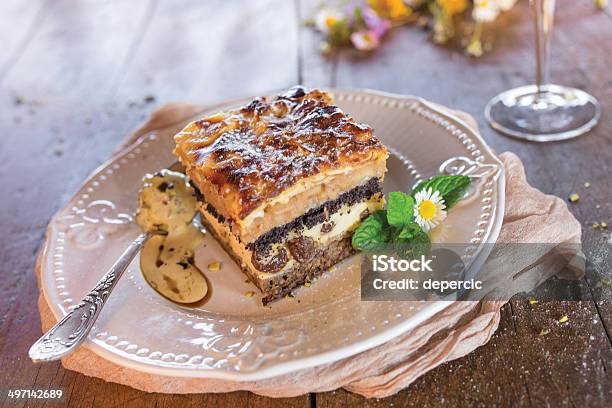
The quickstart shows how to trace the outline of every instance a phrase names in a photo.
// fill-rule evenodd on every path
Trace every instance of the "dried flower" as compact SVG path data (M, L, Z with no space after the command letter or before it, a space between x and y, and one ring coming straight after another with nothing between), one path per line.
M339 21L344 19L344 15L337 9L331 8L326 7L319 10L314 18L314 24L317 30L324 33L328 33L335 24Z
M380 38L374 31L370 30L362 30L351 34L350 38L353 45L356 49L364 51L370 51L375 49L379 46L380 42Z
M558 321L560 322L558 323L566 323L569 319L570 318L566 315L564 315L560 317Z
M325 41L323 41L320 45L320 51L325 55L327 55L331 53L332 49L332 47L329 42Z
M470 36L463 44L467 42L466 53L477 58L485 52L479 26L481 23L493 21L500 13L511 8L517 0L355 0L342 7L324 5L328 3L324 0L324 4L308 23L327 36L321 48L321 53L328 54L336 47L350 45L359 50L370 51L378 47L385 33L392 27L410 23L423 27L430 27L433 32L433 42L444 43L457 35ZM477 33L469 34L469 30L457 30L455 25L460 15L462 19L468 15L461 15L471 7L470 13L477 26ZM430 16L433 21L429 22ZM418 9L418 13L413 12Z
M482 24L477 22L468 47L465 49L469 56L475 57L479 57L483 55L483 49L481 39Z
M403 0L368 0L369 7L380 16L393 22L404 22L408 20L412 13L412 9L406 5Z
M441 9L446 15L451 16L456 14L465 11L468 6L468 0L436 0L436 2Z
M531 305L536 304L539 302L533 297L532 296L529 300L529 302Z
M499 15L500 10L497 6L496 2L489 0L477 0L474 4L472 12L472 16L476 22L490 22L494 20Z
M508 10L516 3L516 0L475 0L472 12L472 16L476 22L490 22L494 20L498 16L500 12Z
M343 18L345 19L338 20L330 27L327 38L328 42L331 46L338 46L350 44L351 26L350 26L348 18Z
M378 36L379 40L391 27L391 21L381 18L373 9L369 8L364 8L361 12L361 16L367 28Z

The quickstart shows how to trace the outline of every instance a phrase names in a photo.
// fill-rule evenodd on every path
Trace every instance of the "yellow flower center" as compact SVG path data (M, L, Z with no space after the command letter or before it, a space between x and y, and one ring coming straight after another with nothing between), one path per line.
M335 24L337 20L336 19L334 16L327 16L325 20L325 25L330 28Z
M374 43L374 39L369 33L365 33L363 36L363 40L368 44L372 44Z
M419 213L421 217L425 220L429 220L433 219L436 213L436 206L434 202L430 200L423 200L419 205Z

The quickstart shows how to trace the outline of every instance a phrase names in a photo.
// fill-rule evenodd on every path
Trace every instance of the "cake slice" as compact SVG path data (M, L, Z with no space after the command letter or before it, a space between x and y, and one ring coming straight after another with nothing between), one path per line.
M199 208L204 224L263 294L264 303L282 297L353 253L351 242L352 232L365 216L383 207L382 183L386 168L387 150L374 135L370 127L356 122L332 104L331 95L318 90L306 91L299 86L270 100L258 97L245 107L204 118L191 123L175 136L175 154L186 168L187 175L198 192Z

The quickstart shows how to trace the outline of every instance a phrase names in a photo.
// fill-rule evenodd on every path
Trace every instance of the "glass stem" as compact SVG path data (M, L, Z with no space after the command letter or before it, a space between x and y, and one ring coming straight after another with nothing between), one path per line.
M555 4L555 0L531 0L531 4L533 9L536 35L536 83L539 94L545 92L546 86L550 84L550 59L551 61L550 49L552 34Z

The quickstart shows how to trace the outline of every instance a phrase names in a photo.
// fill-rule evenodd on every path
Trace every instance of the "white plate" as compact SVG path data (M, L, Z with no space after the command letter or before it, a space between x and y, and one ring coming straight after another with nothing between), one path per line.
M360 302L359 256L344 262L325 274L308 288L299 288L294 299L275 302L270 308L261 306L259 297L245 297L247 291L257 291L211 237L206 237L206 244L196 252L196 262L209 278L213 289L211 301L196 309L182 308L162 298L144 282L136 260L118 284L84 346L115 364L158 375L217 378L239 381L262 379L338 360L379 345L404 332L448 306L450 302ZM483 242L495 242L501 227L504 203L504 173L500 162L477 134L460 120L442 113L420 99L368 91L333 91L335 102L347 113L373 127L376 134L392 152L384 190L409 190L418 178L437 174L442 163L452 157L466 157L487 171L476 182L474 194L454 207L434 241L473 244L475 264L483 262L487 254L480 250ZM183 125L177 125L146 136L94 172L68 204L52 219L42 261L42 282L44 294L55 316L59 318L87 292L139 231L132 220L143 175L174 163L171 136ZM223 266L220 272L206 272L206 264L219 259ZM222 109L249 102L245 99L226 103Z

